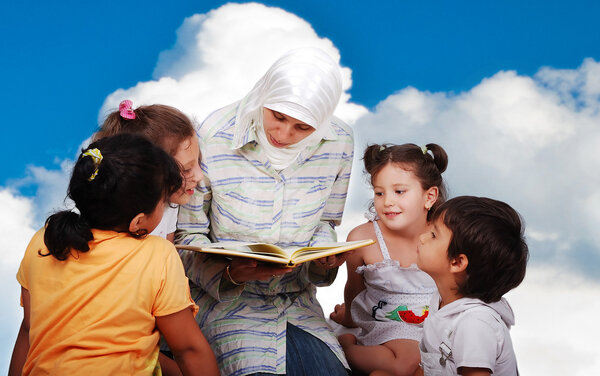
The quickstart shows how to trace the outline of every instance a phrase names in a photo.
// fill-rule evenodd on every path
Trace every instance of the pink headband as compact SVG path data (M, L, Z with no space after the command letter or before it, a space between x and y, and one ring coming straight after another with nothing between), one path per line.
M136 118L135 112L132 108L132 104L133 104L131 100L124 100L119 104L119 108L120 116L126 119L130 119L132 120Z

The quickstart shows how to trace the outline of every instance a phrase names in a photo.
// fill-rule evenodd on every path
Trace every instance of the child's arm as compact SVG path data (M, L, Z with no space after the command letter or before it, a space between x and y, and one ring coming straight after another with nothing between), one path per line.
M159 352L159 360L162 376L182 376L181 370L175 360L169 357L161 352Z
M219 372L214 354L210 346L203 335L196 322L190 309L185 309L179 312L164 316L156 316L156 324L159 330L167 342L179 367L184 375L193 375L197 374L218 376Z
M361 265L363 265L362 258L362 253L360 250L349 257L346 262L347 268L347 280L344 291L344 304L345 306L343 324L348 327L356 327L351 315L351 303L358 294L365 289L364 281L362 275L356 273L356 268Z
M364 247L356 250L348 255L346 260L347 270L347 281L344 290L344 303L342 306L336 307L336 309L330 316L330 318L339 324L348 327L356 327L356 324L352 320L350 307L353 300L361 291L365 289L363 277L356 272L356 268L363 264ZM365 239L365 235L361 230L361 225L351 231L347 237L347 241L351 241Z
M479 368L465 367L461 367L457 370L459 374L465 376L490 376L491 374L490 370L486 368Z
M173 232L174 233L170 233L166 235L166 239L170 241L172 243L174 243L174 239L175 233Z
M30 314L30 295L28 290L22 287L22 293L21 293L24 311L24 316L17 338L12 355L8 375L13 376L21 375L29 348L29 336Z

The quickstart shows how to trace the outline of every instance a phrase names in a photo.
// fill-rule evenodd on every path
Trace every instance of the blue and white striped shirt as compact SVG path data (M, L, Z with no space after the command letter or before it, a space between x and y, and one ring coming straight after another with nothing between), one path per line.
M244 145L232 145L237 102L211 114L197 129L202 155L202 167L205 177L188 204L180 207L176 243L193 244L220 241L249 241L273 243L282 246L299 246L336 240L334 226L340 223L346 198L353 156L353 138L351 128L335 118L322 142L301 152L296 161L281 171L276 171L261 153L261 147L256 141L256 134L251 129L243 138ZM242 375L259 372L286 374L286 326L288 322L310 333L325 342L342 362L348 368L343 352L334 334L326 323L320 305L316 299L316 287L332 284L338 269L328 271L319 267L318 263L301 264L291 272L267 281L250 281L241 286L233 286L222 276L228 261L220 257L205 255L188 251L180 251L186 272L190 280L192 296L200 308L197 320L204 334L214 350L223 375Z

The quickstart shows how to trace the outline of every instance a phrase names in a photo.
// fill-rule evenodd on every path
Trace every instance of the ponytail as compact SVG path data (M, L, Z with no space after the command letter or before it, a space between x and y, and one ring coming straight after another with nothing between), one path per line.
M368 146L365 151L363 158L366 172L371 176L371 182L373 178L379 171L382 168L390 161L391 155L387 149L389 145L383 144L381 145L377 144L373 144Z
M49 253L43 255L40 250L38 253L42 256L52 255L57 259L63 261L67 259L72 249L82 252L87 252L89 248L88 242L94 239L89 224L77 213L70 211L61 211L50 216L46 221L46 226L44 236L44 241Z
M182 186L182 179L177 162L163 150L143 137L138 135L124 133L101 139L91 144L88 149L84 150L75 164L68 187L68 196L74 203L80 214L70 211L61 211L47 218L44 240L49 253L42 256L51 255L62 261L67 259L73 250L86 253L89 249L88 241L93 240L92 229L128 232L132 219L140 213L151 214L160 202L166 200ZM139 237L142 233L130 234Z
M448 164L448 158L447 154L444 149L440 146L434 143L431 143L426 145L427 150L431 151L433 155L433 161L440 173L445 172Z

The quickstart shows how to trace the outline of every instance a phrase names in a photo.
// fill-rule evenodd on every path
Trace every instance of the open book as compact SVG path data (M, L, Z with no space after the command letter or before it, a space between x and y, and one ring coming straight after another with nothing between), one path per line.
M255 259L261 261L271 262L286 265L291 267L301 263L363 247L375 243L370 239L346 242L341 242L321 243L315 246L282 248L273 244L261 243L227 242L209 243L202 246L176 245L177 249L185 249L204 253L217 254L232 257L242 257Z

